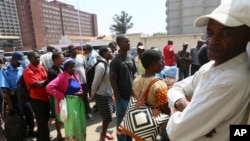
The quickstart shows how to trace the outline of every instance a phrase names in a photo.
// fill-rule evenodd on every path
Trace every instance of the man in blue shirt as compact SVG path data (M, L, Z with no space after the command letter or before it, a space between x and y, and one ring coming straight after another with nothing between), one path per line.
M87 44L86 47L86 51L88 55L87 58L87 64L86 69L88 70L89 69L96 64L97 60L96 57L99 56L99 55L91 45Z
M18 98L16 94L17 87L17 83L23 72L23 67L20 66L20 65L25 63L25 57L23 53L19 51L17 51L12 54L12 58L9 64L8 62L4 67L2 67L0 74L0 86L3 90L8 103L9 110L15 110L19 111L20 109L18 106Z
M23 73L23 69L25 65L26 67L27 61L24 55L21 51L17 51L13 53L10 62L5 65L1 68L0 75L0 87L2 88L5 95L5 97L7 100L8 107L10 111L16 110L19 114L24 114L25 116L25 120L29 128L28 129L29 132L28 133L29 136L34 136L37 134L33 131L34 127L34 121L33 112L30 104L29 101L23 103L19 101L17 91L17 84L19 80Z

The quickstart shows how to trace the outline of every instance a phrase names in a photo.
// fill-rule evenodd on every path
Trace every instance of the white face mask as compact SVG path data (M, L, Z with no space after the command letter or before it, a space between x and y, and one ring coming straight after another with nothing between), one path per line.
M248 67L250 68L250 40L247 45L246 49L248 56L248 64L249 66Z

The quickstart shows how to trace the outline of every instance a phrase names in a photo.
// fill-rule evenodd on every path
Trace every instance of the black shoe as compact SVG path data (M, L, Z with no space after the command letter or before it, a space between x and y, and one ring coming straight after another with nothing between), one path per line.
M92 108L92 112L98 112L98 109L96 103Z
M64 141L64 138L57 138L57 141Z
M35 131L30 131L32 132L28 132L28 136L31 137L36 137L37 136L37 132Z

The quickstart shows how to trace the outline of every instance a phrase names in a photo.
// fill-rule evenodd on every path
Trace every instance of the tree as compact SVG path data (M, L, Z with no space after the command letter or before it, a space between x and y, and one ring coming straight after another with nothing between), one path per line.
M126 34L127 31L132 28L134 24L131 22L132 16L129 16L125 11L121 11L121 15L119 15L115 14L113 18L113 21L116 23L112 24L111 24L110 28L111 32L117 34L115 35L120 34Z
M167 34L163 32L156 32L158 33L152 33L154 34L151 36L156 37L166 36Z

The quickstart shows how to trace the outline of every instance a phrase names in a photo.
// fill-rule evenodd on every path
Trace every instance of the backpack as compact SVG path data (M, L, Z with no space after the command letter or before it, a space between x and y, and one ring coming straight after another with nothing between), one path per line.
M24 103L30 100L29 89L28 89L24 80L23 74L22 74L17 83L17 94L18 98L22 104L23 103ZM27 69L29 69L33 71L34 72L30 67L27 67Z
M30 100L29 91L26 85L24 80L23 75L22 75L18 81L17 84L17 91L18 99L23 103L24 103Z
M101 60L97 60L97 62L91 67L87 70L86 75L86 79L88 88L90 91L91 93L91 89L95 74L95 69L98 64L98 63L103 62L105 65L105 70L102 80L104 77L107 69L107 65L106 62Z
M4 127L5 135L7 139L7 141L23 141L27 136L27 129L25 121L19 114L16 113L18 112L12 111L10 113L9 111L8 117L6 119Z

